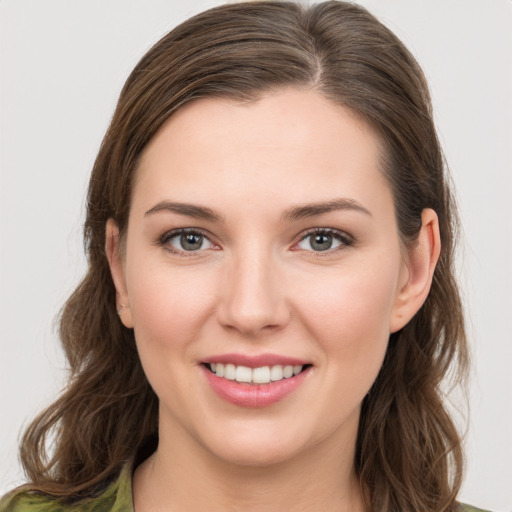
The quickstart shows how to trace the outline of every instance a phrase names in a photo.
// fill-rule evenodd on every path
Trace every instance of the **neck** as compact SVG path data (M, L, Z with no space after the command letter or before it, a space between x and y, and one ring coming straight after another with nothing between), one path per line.
M332 440L326 440L288 460L267 465L251 466L238 464L220 459L193 440L167 436L161 431L159 446L156 452L136 470L133 482L134 503L136 512L156 511L207 510L213 512L231 510L244 510L252 512L266 512L279 510L341 512L363 512L360 484L354 470L354 443L339 443L334 449Z

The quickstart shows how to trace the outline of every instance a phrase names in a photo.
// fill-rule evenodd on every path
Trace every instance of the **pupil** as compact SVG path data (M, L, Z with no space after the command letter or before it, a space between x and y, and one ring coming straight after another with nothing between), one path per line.
M181 244L184 250L191 251L195 250L200 249L203 239L203 235L189 233L181 235Z
M316 236L315 234L311 243L312 248L318 251L322 251L327 250L332 246L332 237L331 235L321 234L317 234Z

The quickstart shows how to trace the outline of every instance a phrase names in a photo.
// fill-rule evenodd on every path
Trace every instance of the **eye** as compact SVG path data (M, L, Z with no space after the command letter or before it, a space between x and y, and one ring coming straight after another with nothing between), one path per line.
M341 248L352 245L353 241L349 236L339 231L331 229L317 229L302 237L297 246L298 249L317 252L322 252Z
M183 229L169 233L163 236L160 242L163 245L173 252L197 252L213 248L214 244L202 233L196 230Z

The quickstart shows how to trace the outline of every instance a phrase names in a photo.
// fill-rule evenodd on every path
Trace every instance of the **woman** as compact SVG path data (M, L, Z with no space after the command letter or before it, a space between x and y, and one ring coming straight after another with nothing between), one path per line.
M125 86L91 175L85 231L89 272L64 308L60 331L72 372L65 394L31 424L22 441L21 456L31 483L4 500L3 510L240 510L403 510L432 511L461 510L456 498L462 476L461 442L440 396L439 384L451 367L462 378L468 360L461 306L452 266L456 216L433 123L427 85L416 62L395 36L364 10L348 3L329 2L306 8L280 1L223 6L192 18L164 37L136 66ZM50 433L55 432L55 451L46 459L44 448Z

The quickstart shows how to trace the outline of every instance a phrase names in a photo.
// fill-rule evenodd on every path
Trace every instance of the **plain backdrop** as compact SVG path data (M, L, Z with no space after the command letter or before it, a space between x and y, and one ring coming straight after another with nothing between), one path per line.
M55 315L85 269L81 238L85 189L92 164L124 80L139 58L161 35L190 15L221 2L200 0L5 0L0 1L1 144L0 219L1 236L0 413L0 493L21 482L22 474L17 461L17 441L20 430L34 414L55 397L65 378L65 365L54 326ZM512 511L512 300L512 204L512 2L508 0L367 0L361 2L401 37L422 64L430 83L439 132L455 182L464 228L464 248L458 261L464 290L474 362L467 447L468 470L461 498L476 505L502 512Z

